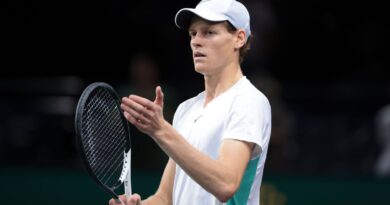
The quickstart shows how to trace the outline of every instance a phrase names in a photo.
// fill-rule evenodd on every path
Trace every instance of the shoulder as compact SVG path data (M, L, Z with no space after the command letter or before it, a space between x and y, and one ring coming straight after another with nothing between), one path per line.
M234 100L234 104L237 104L243 106L253 106L257 107L259 106L267 108L270 108L270 104L268 98L258 89L247 79L243 79L243 81L236 89L236 94Z

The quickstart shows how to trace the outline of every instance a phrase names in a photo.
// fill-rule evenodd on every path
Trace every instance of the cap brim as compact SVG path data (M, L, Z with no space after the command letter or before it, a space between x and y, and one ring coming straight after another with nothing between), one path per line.
M189 27L193 16L195 15L208 21L216 22L228 20L227 19L225 16L206 11L202 10L198 10L190 8L185 8L178 11L175 17L175 24L180 28L184 29L188 29Z

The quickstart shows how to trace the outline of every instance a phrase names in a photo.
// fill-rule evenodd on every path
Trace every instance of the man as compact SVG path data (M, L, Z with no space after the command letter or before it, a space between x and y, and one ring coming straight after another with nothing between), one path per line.
M195 71L204 76L205 90L194 97L180 104L175 114L172 126L164 119L163 112L164 97L161 87L156 87L156 98L153 102L139 96L131 95L122 99L121 107L127 120L145 134L151 137L170 158L167 164L158 189L155 194L144 200L136 193L128 198L121 196L122 201L129 205L144 205L163 204L186 205L259 204L259 193L270 135L271 125L271 109L267 98L251 84L249 80L244 76L240 65L249 46L249 40L251 35L249 17L249 13L243 4L234 0L203 0L194 9L186 8L181 10L176 14L175 23L180 28L187 29L191 38L191 46ZM110 200L111 205L116 204L115 200Z

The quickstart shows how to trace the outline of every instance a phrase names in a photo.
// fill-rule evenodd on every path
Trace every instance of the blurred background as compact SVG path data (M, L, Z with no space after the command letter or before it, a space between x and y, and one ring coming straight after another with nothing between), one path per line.
M176 13L180 8L196 6L197 0L181 1L177 0L165 1L150 0L136 1L125 0L77 1L32 1L20 0L3 2L1 7L0 114L0 204L73 204L108 204L109 197L89 178L81 162L75 141L74 126L74 114L78 99L82 91L90 82L103 81L112 84L122 96L134 93L153 99L155 85L161 85L166 95L165 117L170 121L178 104L203 90L202 76L194 72L187 31L176 28L173 20ZM389 32L384 3L380 1L351 1L319 0L314 1L242 0L251 14L251 26L255 36L252 48L242 66L245 74L269 99L273 110L273 129L263 181L261 205L308 204L390 204L390 82L388 40ZM167 157L150 138L141 134L132 127L133 143L133 190L145 197L153 193L158 185Z

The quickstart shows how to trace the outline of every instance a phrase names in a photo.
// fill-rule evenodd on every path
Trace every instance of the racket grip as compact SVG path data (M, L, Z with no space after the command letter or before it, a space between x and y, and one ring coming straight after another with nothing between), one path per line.
M129 163L128 164L128 169L127 173L125 177L124 184L125 194L126 198L130 197L132 193L131 178L131 148L127 154L127 159Z
M120 198L115 198L117 199L114 199L116 203L125 204Z

